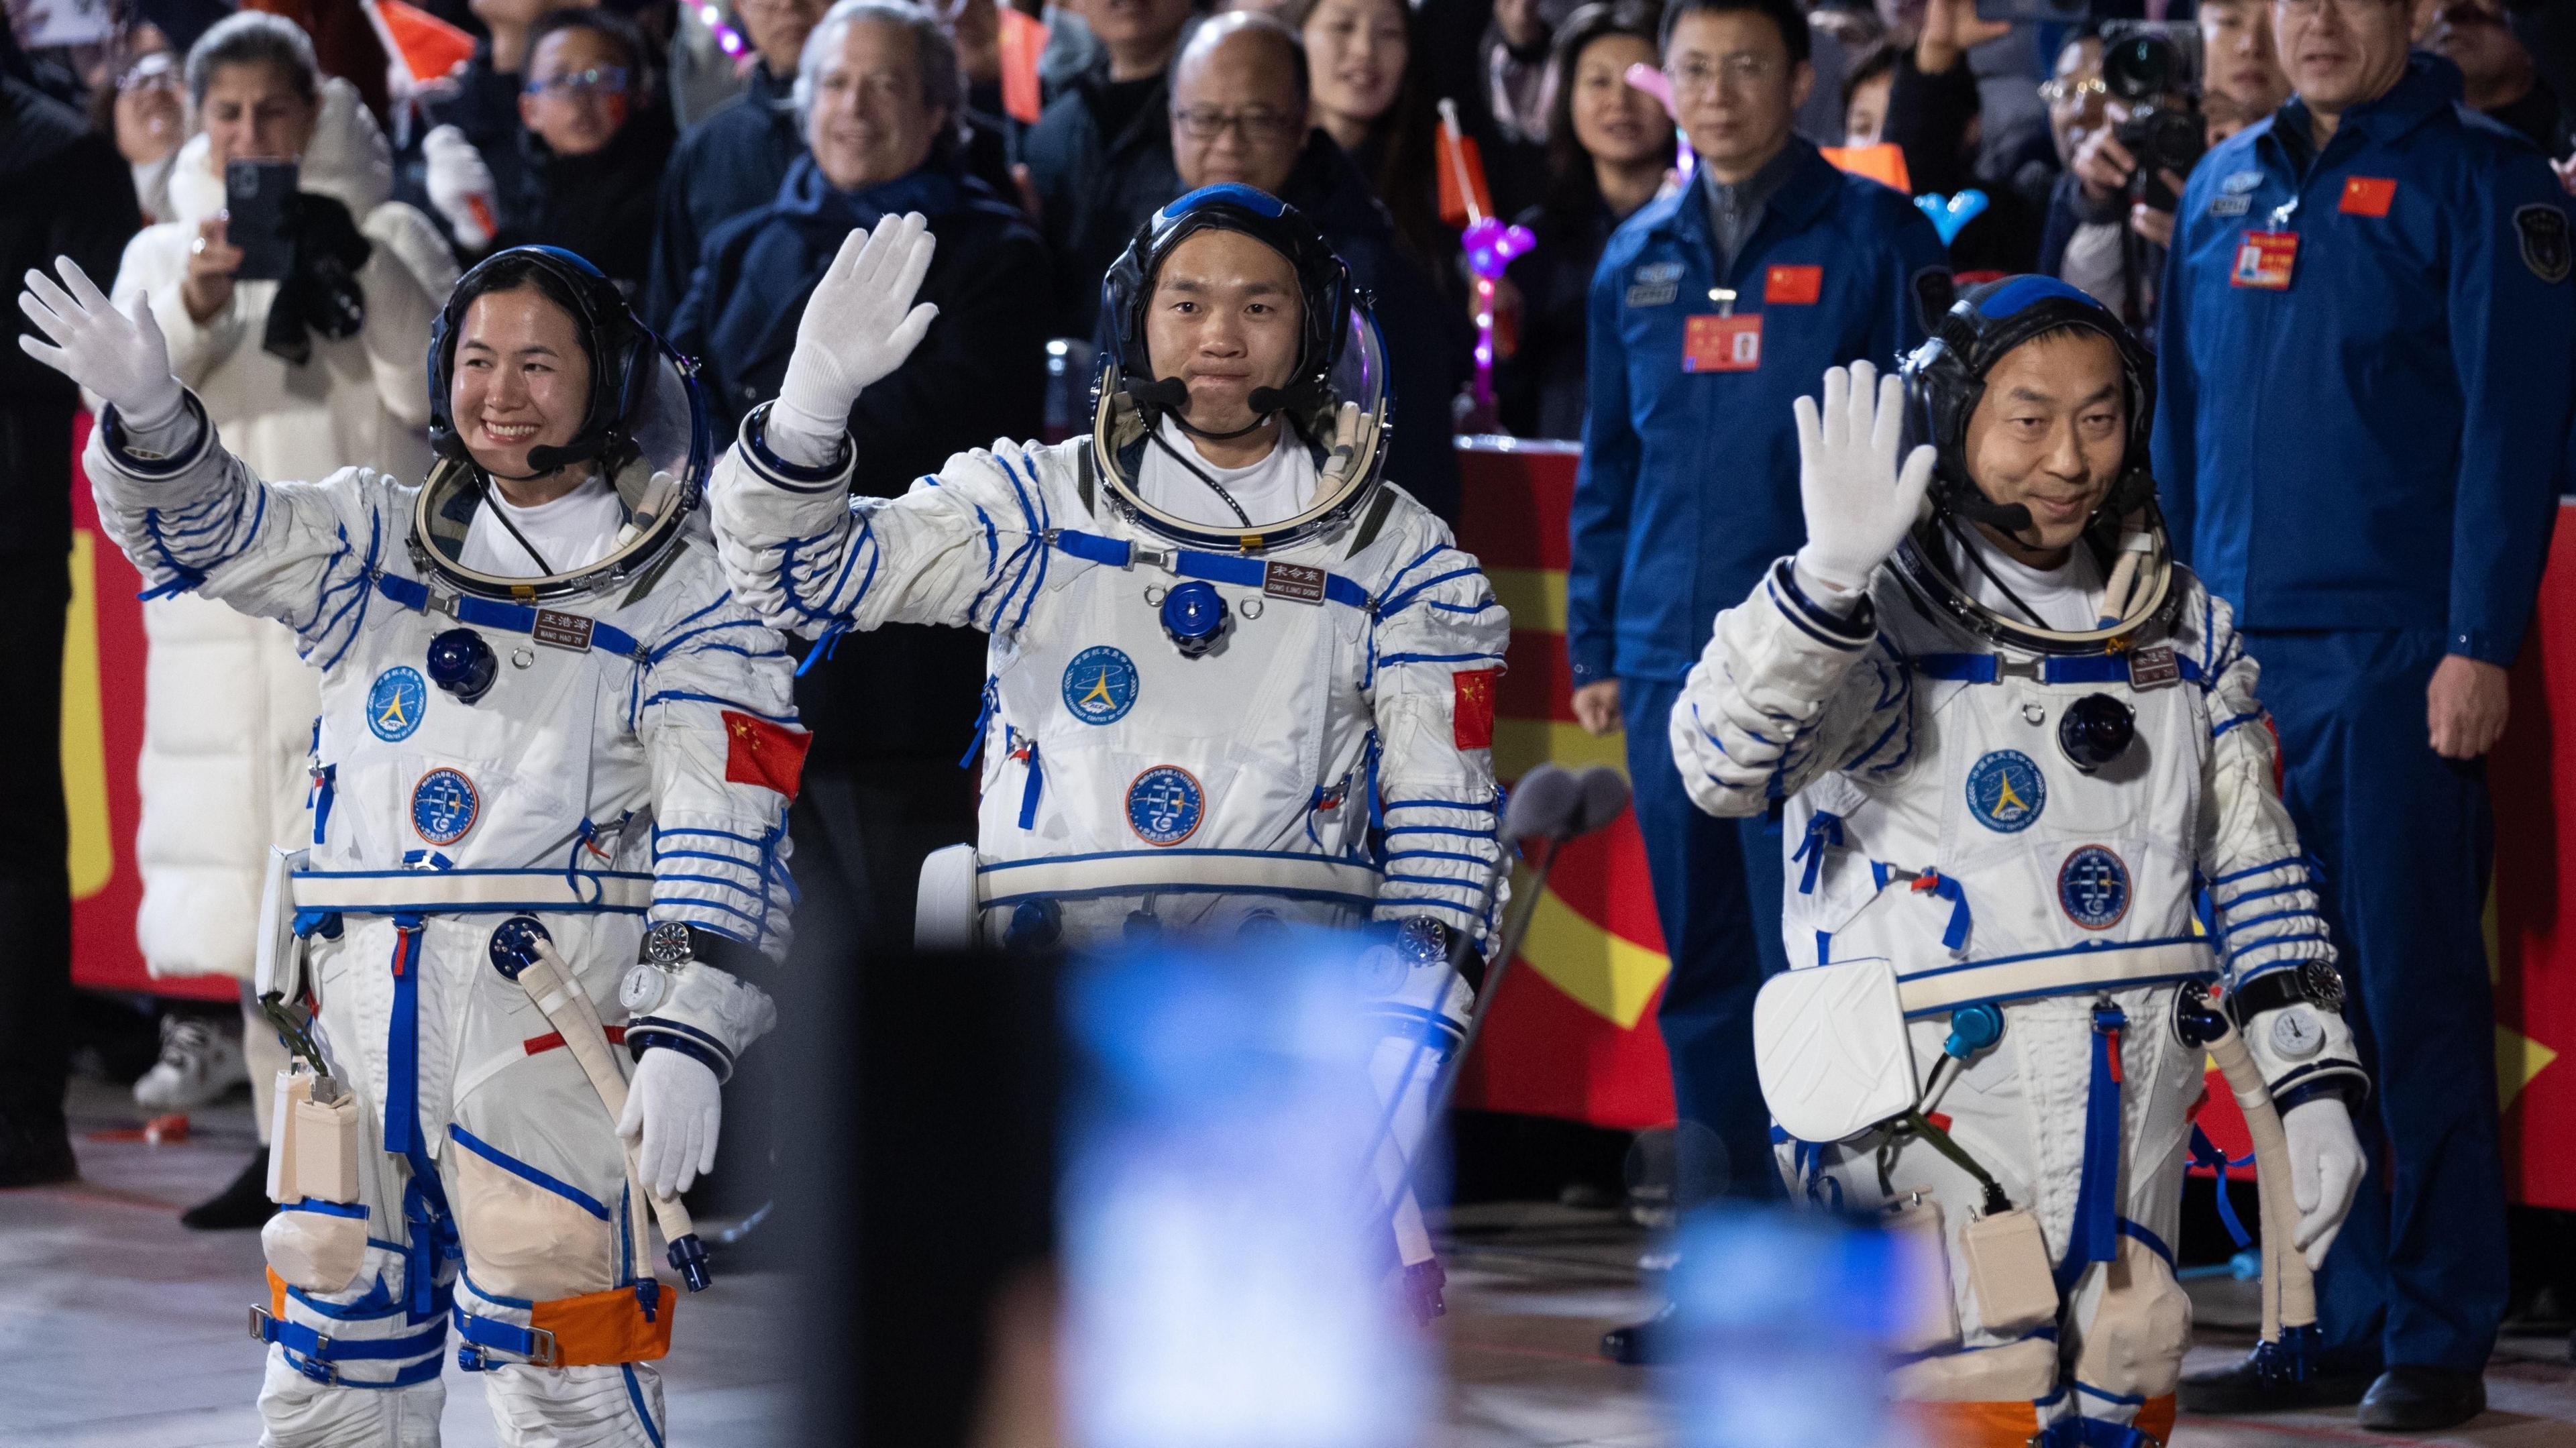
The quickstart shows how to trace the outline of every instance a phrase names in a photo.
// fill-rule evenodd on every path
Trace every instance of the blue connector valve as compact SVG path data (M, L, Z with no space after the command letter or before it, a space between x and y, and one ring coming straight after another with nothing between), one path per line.
M1192 580L1171 588L1160 605L1160 621L1168 637L1185 658L1200 658L1212 651L1221 640L1230 620L1228 607L1213 585L1203 580Z
M427 650L426 669L433 683L465 704L474 704L490 689L497 675L497 658L491 646L472 628L460 627L445 630L433 638Z
M1958 1008L1952 1014L1950 1032L1942 1048L1945 1054L1964 1062L1971 1056L1996 1044L2001 1037L2003 1024L1999 1006L1991 1003L1980 1003Z
M668 1243L668 1261L690 1292L704 1291L712 1284L712 1278L707 1252L698 1235L692 1231Z
M506 920L493 931L488 948L493 967L505 978L516 981L524 970L536 960L536 942L552 940L544 926L532 916L520 915Z

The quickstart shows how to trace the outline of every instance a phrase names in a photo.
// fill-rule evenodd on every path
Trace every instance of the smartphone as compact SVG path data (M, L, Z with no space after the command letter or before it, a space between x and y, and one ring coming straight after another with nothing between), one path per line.
M2091 0L1976 0L1975 11L1979 19L1994 21L2071 24L2089 19L2091 12Z
M290 203L298 188L298 165L293 161L235 160L226 165L226 241L244 254L235 275L238 280L283 280L292 269L293 248L289 222Z

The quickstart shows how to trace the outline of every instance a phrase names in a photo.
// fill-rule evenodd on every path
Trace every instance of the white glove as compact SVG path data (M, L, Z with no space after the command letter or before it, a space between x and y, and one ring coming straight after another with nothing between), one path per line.
M431 203L449 224L457 239L470 249L479 250L489 245L495 234L497 188L492 175L480 153L457 126L441 124L423 138L423 152L426 162L425 186Z
M617 1128L621 1137L640 1141L636 1168L645 1187L657 1196L672 1197L687 1189L701 1173L711 1171L715 1162L721 1118L720 1085L713 1070L689 1055L670 1049L650 1049L642 1055L629 1083L627 1101Z
M2349 1210L2367 1166L2344 1101L2334 1097L2320 1097L2298 1104L2282 1119L2291 1163L2292 1194L2300 1214L2292 1244L2304 1253L2311 1270L2319 1270Z
M1800 487L1807 537L1794 562L1802 588L1814 586L1836 604L1859 593L1916 522L1933 470L1935 451L1930 445L1919 446L1899 464L1905 418L1904 383L1895 373L1880 380L1872 363L1860 361L1824 373L1821 417L1816 400L1802 396L1793 403L1801 455Z
M51 346L32 334L20 334L19 343L28 354L113 405L130 434L148 435L168 426L182 414L184 390L172 372L167 343L145 297L135 296L128 312L119 312L75 262L65 255L56 259L61 285L34 268L25 273L26 288L19 300L20 308Z
M862 389L895 371L919 344L939 309L932 303L912 304L936 250L926 218L918 212L883 218L872 231L853 229L807 301L769 427L807 439L836 442L847 428L849 412Z

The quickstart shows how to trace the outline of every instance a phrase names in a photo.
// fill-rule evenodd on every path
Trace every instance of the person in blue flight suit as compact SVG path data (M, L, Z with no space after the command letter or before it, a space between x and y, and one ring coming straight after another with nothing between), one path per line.
M2426 1431L2466 1421L2484 1407L2481 1376L2507 1296L2505 1217L2495 1109L2492 1006L2481 927L2493 843L2483 760L2507 719L2507 675L2532 611L2567 455L2576 301L2566 200L2529 142L2461 107L2462 77L2448 61L2409 51L2405 0L2278 0L2273 11L2296 98L2209 154L2190 177L2165 277L2155 464L2177 549L2238 614L2283 748L2288 806L2327 881L2324 908L2360 1007L2352 1017L2378 1090L2362 1118L2375 1186L2364 1190L2319 1279L2325 1357L2305 1382L2268 1378L2245 1365L2184 1381L2181 1406L2204 1414L2356 1401L2363 1427Z
M1750 1010L1759 981L1787 966L1779 931L1782 864L1776 826L1710 818L1690 804L1670 756L1665 722L1720 608L1741 600L1772 562L1803 541L1792 400L1828 367L1864 358L1892 368L1951 302L1951 278L1937 233L1901 192L1836 170L1791 124L1813 84L1807 20L1791 0L1676 0L1662 18L1662 55L1681 126L1700 160L1687 183L1636 212L1609 241L1591 287L1586 445L1572 508L1567 634L1578 722L1595 736L1625 730L1630 778L1672 969L1659 1010L1680 1116L1712 1136L1724 1156L1704 1168L1732 1193L1776 1196L1764 1109L1751 1062ZM1604 1341L1605 1352L1629 1360L1645 1350L1641 1336L1622 1328Z

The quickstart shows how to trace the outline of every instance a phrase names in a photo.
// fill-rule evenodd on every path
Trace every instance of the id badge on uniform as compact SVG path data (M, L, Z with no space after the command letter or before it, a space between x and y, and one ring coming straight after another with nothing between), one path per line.
M2272 231L2249 231L2243 234L2230 280L2233 287L2285 291L2291 287L2300 237L2296 232Z
M1685 373L1718 372L1747 372L1759 369L1761 355L1761 314L1741 315L1698 314L1687 318L1682 369Z

